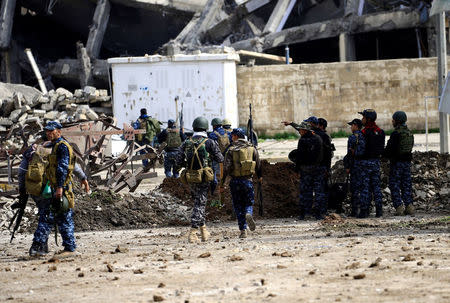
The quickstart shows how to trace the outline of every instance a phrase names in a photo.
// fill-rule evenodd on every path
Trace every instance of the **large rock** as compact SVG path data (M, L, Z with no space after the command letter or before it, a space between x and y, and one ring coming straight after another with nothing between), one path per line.
M73 98L73 94L69 91L66 89L62 88L58 88L56 91L57 94L61 96L63 96L66 98L64 99L69 99Z

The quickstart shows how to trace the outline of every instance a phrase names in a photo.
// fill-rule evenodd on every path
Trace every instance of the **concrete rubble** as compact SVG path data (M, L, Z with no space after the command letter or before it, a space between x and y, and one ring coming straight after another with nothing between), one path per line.
M51 90L45 95L33 88L23 85L19 85L0 83L0 131L4 131L8 130L13 126L23 126L27 123L40 121L45 123L48 120L56 120L62 123L67 123L94 120L98 119L99 114L103 114L112 115L112 110L111 98L108 94L108 91L103 89L97 89L91 86L87 86L82 89L78 89L73 93L63 88L59 88L55 90Z

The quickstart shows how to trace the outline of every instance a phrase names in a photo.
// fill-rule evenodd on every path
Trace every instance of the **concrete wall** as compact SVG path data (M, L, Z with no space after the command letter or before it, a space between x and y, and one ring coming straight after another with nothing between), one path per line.
M248 103L252 103L255 129L260 133L272 134L287 131L293 131L292 127L285 127L279 122L286 120L300 121L311 115L327 119L329 124L329 132L340 130L350 131L345 122L361 117L357 112L367 108L374 108L378 114L378 123L382 128L391 129L391 115L397 110L404 110L408 116L408 125L413 129L424 129L425 117L424 97L437 95L436 57L423 59L411 59L333 63L258 66L250 67L240 66L237 70L239 121L241 125L246 125L248 117ZM439 127L438 104L437 99L429 99L429 128Z

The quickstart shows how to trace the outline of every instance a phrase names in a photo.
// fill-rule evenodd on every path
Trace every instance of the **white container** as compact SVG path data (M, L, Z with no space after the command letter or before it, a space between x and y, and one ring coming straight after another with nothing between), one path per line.
M236 64L239 60L238 54L201 54L197 55L177 55L168 57L158 56L109 58L108 62L111 66L112 72L113 112L118 126L136 121L140 114L140 108L146 108L149 115L163 122L167 122L168 119L176 119L176 107L175 98L179 96L178 107L179 112L184 105L183 115L185 128L190 129L194 119L199 116L206 117L210 123L212 118L228 118L234 127L238 127L238 112L236 74Z

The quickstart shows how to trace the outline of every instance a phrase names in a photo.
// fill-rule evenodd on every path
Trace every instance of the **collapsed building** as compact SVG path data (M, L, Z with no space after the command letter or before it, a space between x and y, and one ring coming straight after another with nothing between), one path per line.
M49 89L61 86L73 89L90 85L106 89L108 85L108 66L105 59L110 57L143 55L157 53L165 55L194 52L211 45L228 46L240 51L242 63L275 64L283 63L287 51L293 63L306 63L428 57L436 55L435 44L436 34L433 20L429 20L428 13L432 0L195 0L128 0L103 0L93 1L57 0L2 0L0 20L1 81L36 86L35 76L23 49L32 48L44 80Z

